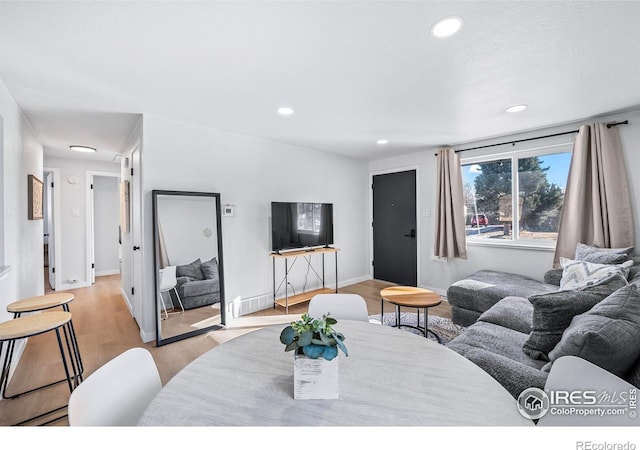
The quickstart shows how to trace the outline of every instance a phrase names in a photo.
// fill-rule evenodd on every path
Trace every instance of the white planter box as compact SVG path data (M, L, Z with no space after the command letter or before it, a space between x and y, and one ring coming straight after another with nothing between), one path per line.
M294 399L338 399L339 389L339 358L337 357L329 361L323 358L312 359L303 354L301 355L295 354L294 367Z

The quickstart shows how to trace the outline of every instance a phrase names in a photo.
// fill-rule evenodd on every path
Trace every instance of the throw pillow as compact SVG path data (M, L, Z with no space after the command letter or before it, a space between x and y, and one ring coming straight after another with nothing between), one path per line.
M199 257L198 259L194 261L189 264L176 266L176 273L178 277L188 277L190 281L200 280L204 280L203 274L201 270L201 261Z
M549 371L554 361L563 356L571 355L579 357L589 361L622 378L628 375L640 355L640 300L640 287L632 285L621 288L596 305L589 311L574 317L570 325L565 331L561 340L549 354L550 363L544 366L542 370Z
M573 317L587 311L621 287L626 286L627 282L619 277L615 277L604 283L580 290L564 291L558 291L530 296L529 301L533 304L532 330L528 338L523 345L523 351L532 358L549 361L548 353L561 341L562 334L570 324Z
M206 279L218 279L218 264L217 259L218 258L214 257L210 260L202 263L200 267L205 280Z
M589 262L573 260L561 257L560 263L563 270L563 274L560 283L560 290L576 290L595 285L600 284L614 277L620 277L626 281L629 272L629 268L633 265L633 261L627 261L619 265L589 263Z
M629 255L634 247L618 248L601 248L580 243L577 244L574 260L577 260L600 264L617 264L625 262L630 258Z

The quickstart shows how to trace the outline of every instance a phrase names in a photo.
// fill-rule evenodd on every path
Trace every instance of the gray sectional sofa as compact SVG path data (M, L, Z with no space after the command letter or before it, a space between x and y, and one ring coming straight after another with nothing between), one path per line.
M566 289L559 286L563 273L562 269L548 271L543 282L505 272L483 271L477 272L451 286L447 292L448 300L452 307L455 322L467 327L460 335L447 344L449 348L466 357L494 377L516 398L525 389L531 387L543 388L554 361L563 356L578 356L603 368L640 388L640 282L640 257L635 256L633 267L624 270L624 276L613 276L601 282L575 289Z
M177 280L177 289L181 300L185 310L196 308L207 305L211 305L220 302L220 285L218 263L217 258L215 257L208 261L202 262L199 258L189 264L176 266ZM179 307L174 300L174 307Z

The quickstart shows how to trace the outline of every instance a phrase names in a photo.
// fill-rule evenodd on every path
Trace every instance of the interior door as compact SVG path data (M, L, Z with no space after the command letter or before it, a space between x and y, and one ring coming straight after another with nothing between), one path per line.
M141 228L142 224L141 209L141 188L140 165L140 149L138 148L132 152L131 163L131 187L130 204L132 259L133 263L132 278L132 292L131 292L133 308L134 318L140 327L143 328L142 281L142 254L141 247L142 235Z
M47 239L48 245L48 278L51 289L55 290L55 236L54 207L54 199L53 190L54 176L53 172L48 172L45 179L47 188L46 190L47 200L46 202L47 206L47 211L48 235Z
M416 191L416 170L373 175L373 256L374 278L409 286L417 286Z

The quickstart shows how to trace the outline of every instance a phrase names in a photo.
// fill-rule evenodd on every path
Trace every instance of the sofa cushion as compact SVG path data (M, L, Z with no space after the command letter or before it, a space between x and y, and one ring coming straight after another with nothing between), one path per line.
M522 347L528 336L527 334L497 325L482 321L477 321L445 346L464 356L474 349L480 349L503 356L524 365L540 369L546 362L531 358L522 351Z
M476 311L481 313L486 311L500 300L508 296L514 296L529 297L530 295L558 290L556 286L550 285L528 277L498 271L482 270L470 275L466 278L452 284L447 291L447 300L451 305L472 311Z
M473 349L464 356L475 364L481 368L495 379L516 399L526 389L532 387L543 389L549 374L539 369L521 363L510 358L481 349Z
M629 285L619 289L597 304L590 310L573 318L570 325L564 332L560 341L549 354L550 362L542 368L549 372L554 361L563 356L576 356L589 361L622 378L627 375L640 355L640 297L640 287L636 285Z
M588 287L582 290L566 291L559 291L530 296L529 301L533 304L532 331L523 346L523 352L533 358L548 361L548 353L558 344L564 331L569 325L574 317L587 311L621 287L627 285L626 280L616 277L603 284Z
M204 279L213 279L217 280L219 276L218 273L218 264L217 259L218 258L214 257L210 260L202 263L200 267L203 275Z
M195 280L181 285L179 290L181 297L190 297L209 294L220 291L218 280Z
M201 266L201 262L200 258L199 258L189 264L177 266L176 271L178 277L188 277L191 281L196 280L203 280L204 278L200 266Z
M509 296L501 300L488 310L483 313L478 320L490 323L511 329L528 335L531 331L533 310L533 306L529 300L523 297Z
M626 280L629 273L629 268L634 262L628 261L621 264L597 264L584 261L572 260L561 257L560 262L563 269L563 273L560 285L560 290L572 290L583 289L586 287L600 284L614 277L620 277Z
M618 264L629 260L629 255L633 250L634 247L618 248L601 248L580 243L577 244L577 245L574 259L587 262L601 264Z

